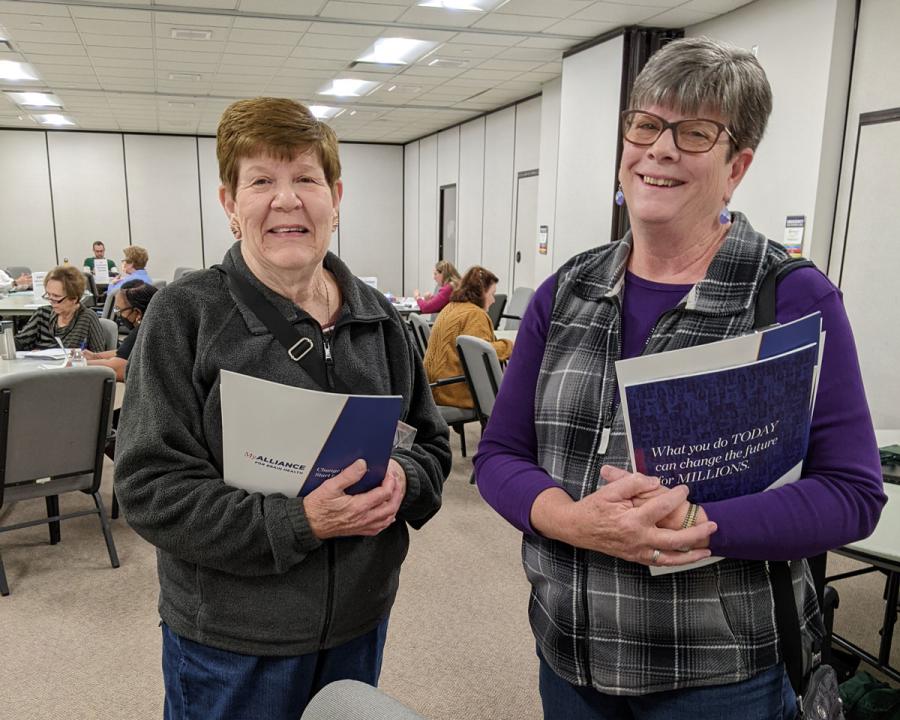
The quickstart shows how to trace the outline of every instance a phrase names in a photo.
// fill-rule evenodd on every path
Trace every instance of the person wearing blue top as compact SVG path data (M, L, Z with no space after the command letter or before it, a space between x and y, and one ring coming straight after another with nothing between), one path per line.
M145 268L149 258L147 250L140 246L132 245L125 248L123 253L124 257L121 264L122 272L118 278L114 282L110 284L108 290L116 290L125 283L132 280L141 280L148 284L154 284Z

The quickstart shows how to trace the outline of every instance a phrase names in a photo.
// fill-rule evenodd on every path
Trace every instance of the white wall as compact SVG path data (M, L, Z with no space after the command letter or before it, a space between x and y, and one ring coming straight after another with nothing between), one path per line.
M47 270L67 258L78 266L90 253L93 240L102 240L107 245L107 256L118 263L127 244L146 246L150 256L148 271L156 279L170 279L176 266L201 267L219 263L233 240L218 198L218 174L214 138L185 136L45 131L0 130L0 267L23 264L35 270ZM403 209L403 150L402 146L342 144L340 149L346 189L342 210L342 245L351 268L359 275L375 275L395 293L402 286Z
M438 228L439 224L438 213L438 197L439 193L438 176L437 136L433 135L419 141L419 171L418 268L417 281L414 287L423 292L432 290L434 283L432 277L433 269L438 257Z
M553 268L557 268L573 255L596 246L609 242L616 171L615 163L618 140L618 112L620 98L623 38L619 36L564 59L560 97L559 140L553 259Z
M485 118L482 117L464 124L460 129L460 152L458 198L457 264L460 270L481 263L484 190L485 138Z
M0 131L0 216L2 223L0 234L0 268L12 265L28 266L34 271L47 271L57 263L45 132Z
M357 275L378 277L379 288L398 293L403 283L402 261L403 207L402 181L403 175L403 149L399 146L352 144L343 144L340 149L344 190L340 213L340 256Z
M409 295L419 284L419 247L418 243L419 229L419 143L415 142L404 147L404 164L403 187L404 206L403 219L404 234L403 251L403 265L404 275L402 288L391 290L397 295Z
M732 200L731 208L743 211L756 229L774 240L782 241L786 215L806 215L804 254L825 268L830 244L850 64L853 24L853 0L759 0L720 17L685 29L688 36L707 36L746 48L758 47L758 59L766 72L773 91L774 109L766 132L750 170Z
M484 192L482 248L481 264L499 277L497 292L509 294L509 271L512 248L512 223L513 193L515 182L514 158L515 144L515 107L490 114L486 118Z
M122 251L129 243L129 224L123 160L122 135L74 132L70 133L51 133L47 135L53 195L57 248L60 261L67 257L73 265L80 267L85 258L92 256L92 242L101 241L106 245L106 257L118 264L122 256Z
M541 255L536 250L534 261L534 280L533 287L537 288L543 280L551 274L556 266L554 262L556 225L555 218L557 196L558 174L559 136L561 103L561 78L544 84L541 101L540 147L537 225L548 227L548 243L547 254Z

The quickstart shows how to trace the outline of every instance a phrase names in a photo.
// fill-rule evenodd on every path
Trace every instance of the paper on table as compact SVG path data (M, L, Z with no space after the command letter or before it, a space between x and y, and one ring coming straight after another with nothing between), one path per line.
M48 348L50 349L26 351L20 353L22 358L58 359L64 359L67 357L67 353L64 349L58 348ZM17 351L17 358L21 356Z

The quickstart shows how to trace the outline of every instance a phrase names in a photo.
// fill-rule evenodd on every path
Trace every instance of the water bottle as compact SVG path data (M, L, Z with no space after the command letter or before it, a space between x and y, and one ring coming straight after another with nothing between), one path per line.
M2 359L11 360L16 358L15 334L13 321L0 321L0 333L2 333L2 337L0 337L0 355Z
M69 367L87 367L87 361L81 349L79 348L72 348L69 353Z

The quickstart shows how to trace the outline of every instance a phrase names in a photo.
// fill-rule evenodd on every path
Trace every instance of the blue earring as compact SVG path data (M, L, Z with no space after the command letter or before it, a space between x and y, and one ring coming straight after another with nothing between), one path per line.
M730 211L728 209L727 204L719 214L718 219L719 223L722 225L728 224L732 220Z
M624 205L625 201L625 197L620 183L614 197L615 204L620 207Z

